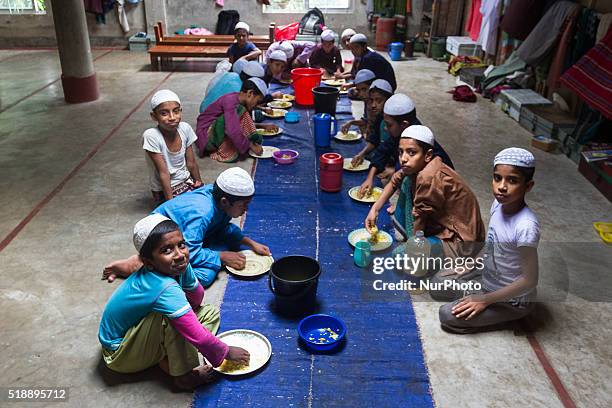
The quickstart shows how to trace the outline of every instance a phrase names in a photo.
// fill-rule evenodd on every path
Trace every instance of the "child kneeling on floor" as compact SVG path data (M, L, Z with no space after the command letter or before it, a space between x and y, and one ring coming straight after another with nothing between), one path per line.
M509 148L502 151L495 157L492 186L495 199L492 205L485 249L484 269L482 273L482 292L462 297L462 293L450 291L457 301L442 306L438 312L442 328L447 331L460 334L464 334L494 327L499 324L523 318L533 310L538 280L538 259L537 248L540 237L540 226L537 218L525 202L525 194L533 189L534 182L535 158L529 151L519 148ZM436 280L442 282L456 277L447 275Z
M261 134L257 132L256 127L251 116L251 112L257 105L261 103L268 90L264 81L259 78L250 78L244 82L240 91L227 94L220 97L210 105L198 116L196 129L197 139L196 143L201 157L208 153L212 159L225 163L234 162L245 156L250 150L259 156L263 151L262 145L263 139Z
M393 219L395 227L407 237L413 236L418 231L423 231L432 245L432 253L443 253L447 258L474 257L482 247L485 236L485 232L477 199L472 191L458 174L433 153L435 141L434 136L430 129L421 125L414 125L406 128L402 133L399 145L399 157L401 169L395 173L380 197L372 207L365 221L366 228L372 232L376 224L379 211L397 189L400 193Z
M173 92L169 90L160 90L154 94L151 100L151 118L157 122L157 127L148 129L143 134L143 148L146 153L150 176L150 185L153 197L157 205L187 191L202 186L202 182L192 146L197 137L189 124L181 121L182 117L181 103L179 97Z
M247 365L250 357L248 351L238 347L229 346L214 336L220 326L219 310L210 304L201 305L205 290L198 281L189 263L189 253L182 234L177 224L160 214L151 214L135 224L133 240L143 265L138 271L130 275L126 280L113 294L106 305L100 324L98 337L103 347L103 359L108 368L119 373L135 373L157 365L174 379L175 385L180 389L191 390L214 379L211 365L199 364L198 351L215 367L220 366L225 359Z

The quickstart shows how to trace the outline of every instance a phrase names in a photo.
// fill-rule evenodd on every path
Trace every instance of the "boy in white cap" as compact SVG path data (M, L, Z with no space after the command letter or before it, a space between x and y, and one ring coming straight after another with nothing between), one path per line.
M359 58L358 58L353 55L353 59L351 63L351 71L345 71L341 73L335 75L335 79L344 79L348 80L354 78L355 74L356 74L359 62ZM340 40L343 49L350 50L349 44L350 40L356 33L353 29L347 28L342 32Z
M422 231L432 245L442 249L445 256L454 258L475 256L482 247L485 236L485 232L477 199L469 187L455 171L444 163L440 157L434 156L434 136L429 128L419 125L413 125L403 130L399 144L399 158L401 169L394 174L390 182L386 186L381 196L372 207L365 221L366 228L371 231L376 225L378 214L383 206L391 197L395 191L399 189L400 195L393 219L395 228L406 238L413 236L418 231Z
M251 115L252 110L262 102L269 89L261 78L251 78L243 83L240 92L234 92L222 96L210 105L198 116L196 132L197 138L196 144L200 157L209 154L211 158L220 162L233 162L242 158L251 150L259 155L263 150L261 146L262 136L257 131Z
M374 73L372 71L365 69L357 72L353 83L344 84L341 88L344 89L349 89L355 92L349 93L349 96L355 99L364 101L364 116L360 119L353 119L345 122L341 128L342 133L348 132L351 126L358 126L362 134L365 134L366 130L368 113L369 109L367 100L369 88L376 78Z
M322 69L324 77L329 78L340 74L344 71L343 62L339 48L335 46L335 34L332 30L326 29L321 34L321 44L317 45L313 51L309 59L310 67Z
M233 167L222 172L217 178L214 184L204 186L167 202L155 209L154 213L160 214L171 219L179 225L190 253L190 263L199 282L205 287L210 286L214 281L218 272L225 265L238 269L244 269L246 258L238 251L241 245L247 246L256 253L262 255L271 255L268 247L244 236L240 228L231 222L232 218L239 218L246 212L255 192L253 180L244 169ZM139 269L143 264L134 256L127 259L113 262L104 269L102 278L112 282L117 276L125 277Z
M198 386L214 380L212 366L199 363L198 350L213 366L218 367L226 359L240 364L248 363L250 357L248 351L238 347L229 346L214 336L220 326L219 310L210 304L202 304L204 289L197 279L189 262L190 254L178 225L166 217L159 214L152 214L139 221L134 228L133 240L141 266L116 289L105 307L99 327L98 337L103 348L102 352L105 365L112 371L129 374L139 372L157 365L174 379L174 383L179 389L192 390Z
M234 34L236 41L228 48L227 53L230 62L233 63L241 59L249 61L253 60L257 60L262 53L253 43L249 41L250 27L244 22L238 22L235 27Z
M359 60L357 70L368 69L373 71L377 79L386 79L391 85L394 92L397 86L393 68L387 59L378 53L368 48L367 43L367 37L363 34L358 33L351 37L349 44L351 51Z
M368 97L367 101L368 111L368 122L365 135L366 145L358 154L354 156L351 162L352 166L357 166L362 163L366 156L376 148L380 143L385 141L390 137L384 124L383 117L383 111L384 105L389 98L394 94L390 84L385 80L381 79L377 79L372 82L368 91Z
M191 126L187 123L181 121L182 117L181 103L178 95L169 90L160 90L155 93L151 99L151 118L157 122L157 126L146 130L143 134L143 149L145 150L150 177L150 188L156 205L202 185L199 169L192 146L197 138Z
M269 53L265 67L265 74L263 78L265 82L269 84L272 80L281 81L286 68L288 59L286 53L279 49L278 49Z
M306 67L308 64L308 60L312 53L316 45L315 43L308 41L284 40L282 41L272 43L266 51L264 61L268 61L271 53L277 50L283 51L286 55L287 61L283 75L283 80L286 80L290 78L290 72L293 68Z
M371 152L369 157L370 165L370 169L365 181L361 185L359 193L362 196L370 193L374 185L375 178L379 178L385 185L394 173L399 163L399 158L398 153L401 134L407 128L413 125L422 125L417 117L415 105L411 98L404 94L396 93L385 102L383 110L383 118L384 126L389 135L387 139L383 141ZM437 141L434 141L434 156L440 157L447 166L454 168L453 163L447 154ZM395 210L393 205L388 210L391 214Z
M443 295L433 298L457 301L442 306L439 311L440 321L443 329L449 332L463 334L496 327L502 323L520 319L528 315L533 309L538 279L538 259L537 248L540 237L540 227L537 217L525 203L525 195L532 190L534 183L535 159L532 153L522 148L507 148L497 154L494 160L492 187L495 198L492 205L484 256L484 268L482 272L482 292L465 296L457 291L439 292ZM438 283L448 279L462 279L456 275L439 273L434 277Z

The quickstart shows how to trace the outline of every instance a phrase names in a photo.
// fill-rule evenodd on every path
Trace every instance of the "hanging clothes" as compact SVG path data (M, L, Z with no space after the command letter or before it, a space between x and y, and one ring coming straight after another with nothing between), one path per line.
M499 20L500 0L483 0L481 6L480 11L482 15L482 22L480 32L476 42L480 45L486 54L496 54L497 39L497 35Z
M517 50L518 57L529 65L536 66L546 58L557 42L560 33L568 16L570 16L581 5L568 1L559 1L550 8L525 40Z
M605 36L609 29L612 23L612 13L608 13L601 16L599 20L599 24L597 29L596 38L596 42L600 42Z
M512 38L518 39L522 41L526 39L529 34L537 24L544 12L545 1L539 0L512 0L507 7L500 24L501 29L505 32Z
M550 67L548 71L548 76L546 82L546 96L550 98L552 94L560 85L559 78L566 68L566 61L569 54L569 49L574 33L579 12L579 8L576 8L574 12L566 19L560 38L555 50Z
M599 21L598 14L595 10L588 8L583 8L576 21L576 26L574 42L570 62L567 66L574 64L596 44L596 38Z
M125 8L125 0L116 0L117 4L117 12L119 23L122 29L125 33L129 32L130 29L126 11Z
M480 33L482 22L482 15L480 11L482 0L473 0L471 6L470 12L466 23L465 30L473 41L477 41Z

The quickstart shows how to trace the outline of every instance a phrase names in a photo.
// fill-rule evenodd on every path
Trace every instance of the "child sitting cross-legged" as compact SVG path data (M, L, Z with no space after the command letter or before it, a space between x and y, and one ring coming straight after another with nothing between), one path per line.
M263 153L261 134L257 132L256 127L251 116L251 111L262 102L269 89L261 78L250 78L244 82L240 91L227 94L220 97L206 108L198 117L196 131L197 139L196 143L201 157L208 153L215 160L225 163L235 162L246 155L250 149L256 154Z
M192 146L196 139L196 135L189 124L181 121L182 117L181 103L179 97L173 92L169 90L160 90L154 94L151 100L151 118L157 122L157 127L148 129L143 134L143 147L145 151L150 175L150 186L154 200L158 204L185 192L201 186L202 182Z
M442 306L439 311L439 317L443 329L449 332L463 334L496 327L500 324L526 317L533 309L538 279L538 259L537 248L540 237L540 227L537 217L525 203L525 194L533 189L534 182L535 158L529 151L519 148L509 148L501 151L494 159L494 164L492 185L494 197L486 240L482 283L483 291L465 296L457 291L450 291L443 293L443 297L430 292L435 299L456 300ZM434 278L438 283L448 279L457 279L456 276L439 272Z
M240 59L249 61L252 60L257 60L262 53L262 51L256 47L253 43L249 41L250 29L249 25L244 22L239 22L235 25L234 36L236 41L228 48L227 53L230 63L234 63Z
M353 157L351 164L357 166L362 163L367 156L371 152L382 142L388 139L389 135L383 120L383 110L385 102L394 94L391 86L385 79L377 79L369 86L367 103L368 109L368 123L365 137L366 139L366 145L358 154Z
M248 351L238 347L229 346L214 336L219 327L220 321L219 311L213 306L208 304L201 305L205 290L198 281L189 263L189 251L177 224L160 214L151 214L135 224L133 240L143 265L138 271L130 275L115 291L107 303L100 323L98 336L101 343L104 362L110 370L120 373L135 373L157 365L174 379L174 384L180 389L191 390L214 379L212 366L199 363L198 350L215 367L221 365L225 359L241 364L247 364L250 357Z
M422 230L432 245L432 253L443 252L446 257L474 257L482 247L485 232L477 199L469 187L455 171L443 163L442 158L434 156L434 136L429 128L419 125L414 125L407 128L402 132L399 144L399 158L401 169L393 175L391 182L387 184L381 196L372 207L365 221L366 228L370 231L374 231L379 211L397 189L400 193L394 218L395 227L408 237Z

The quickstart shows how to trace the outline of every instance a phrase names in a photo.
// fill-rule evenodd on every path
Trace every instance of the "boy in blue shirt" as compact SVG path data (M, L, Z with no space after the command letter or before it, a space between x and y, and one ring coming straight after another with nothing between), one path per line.
M471 333L525 317L533 310L538 280L538 259L537 248L540 237L540 227L537 217L525 203L525 196L534 186L533 176L535 169L535 159L531 152L520 148L507 148L497 154L494 160L492 187L494 196L485 247L484 266L482 273L482 292L465 295L458 291L430 292L435 299L459 299L454 302L443 305L438 312L442 328L446 331L459 334ZM453 271L441 271L430 281L443 283L447 280L456 280L461 281L462 277Z
M236 41L228 48L227 55L231 63L233 63L240 59L247 60L257 60L262 53L252 42L248 41L249 38L250 28L245 22L240 22L236 24L234 34Z

